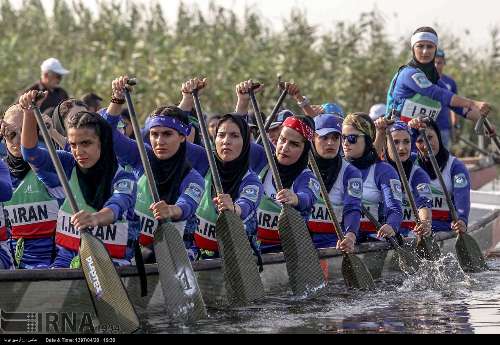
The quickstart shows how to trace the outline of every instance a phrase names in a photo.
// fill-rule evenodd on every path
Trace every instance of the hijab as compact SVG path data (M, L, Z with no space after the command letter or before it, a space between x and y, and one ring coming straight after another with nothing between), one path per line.
M219 121L216 127L216 133L217 133L221 125L227 121L231 121L236 124L240 131L241 136L243 140L243 146L240 155L235 159L229 162L225 162L219 158L217 154L215 155L217 168L224 193L229 194L234 202L238 198L240 186L243 178L249 170L250 146L251 140L249 126L244 119L244 117L233 114L225 114Z
M345 119L343 124L352 126L356 129L364 134L365 142L365 148L361 157L355 158L351 158L347 160L357 168L361 170L365 170L375 163L380 160L374 147L373 142L375 138L375 126L368 114L360 112L356 112L348 115Z
M439 166L441 172L443 171L448 161L450 154L449 152L443 144L440 132L438 127L435 121L431 120L428 123L435 132L439 143L439 152L436 153L434 152L436 160ZM432 166L431 161L427 155L419 151L418 154L418 163L428 174L431 180L436 180L437 176Z

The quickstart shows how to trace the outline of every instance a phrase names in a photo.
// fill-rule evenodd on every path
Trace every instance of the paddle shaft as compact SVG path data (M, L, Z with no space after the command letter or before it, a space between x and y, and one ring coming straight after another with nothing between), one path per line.
M329 194L323 180L315 159L311 151L309 154L309 163L315 175L319 182L321 193L323 196L324 201L328 211L330 214L337 236L340 241L344 240L344 236L341 230L340 224L334 212L333 206L329 198Z
M282 182L274 159L270 144L269 139L266 134L266 133L262 119L260 116L255 116L258 128L263 139L262 143L265 151L267 161L268 161L273 177L274 181L276 185L276 189L279 193L283 188ZM260 114L260 111L253 89L249 89L249 94L255 114Z
M457 138L465 143L465 144L470 146L477 151L483 154L488 156L492 154L491 152L488 152L488 151L481 148L472 142L467 139L466 139L462 137ZM496 153L492 153L494 154L492 155L496 155Z
M437 176L441 187L445 196L451 215L453 221L457 221L458 219L455 208L449 193L447 189L440 169L435 157L431 146L428 138L426 134L426 129L420 129L419 132L422 136L424 140L427 150L427 155L429 158L436 175Z
M148 158L143 139L141 133L140 128L133 103L128 89L125 89L124 93L130 115L130 118L137 145L139 150L140 158L144 169L144 173L147 179L149 189L155 203L160 201L158 190L155 182L154 177L150 163Z
M491 124L491 123L488 118L485 118L484 123L485 126L489 133L494 133L493 127ZM492 139L495 143L498 149L500 150L500 140L498 136L493 134Z
M46 145L48 152L56 171L57 175L65 193L66 199L67 199L74 214L80 211L79 210L76 200L73 194L69 185L68 179L65 173L51 138L46 127L41 113L39 107L35 105L33 101L34 113L44 141Z
M217 167L215 159L215 144L211 143L209 135L205 119L204 119L197 89L192 91L193 100L194 100L195 109L200 126L201 133L209 163L209 166L216 193L219 195L224 193L220 178ZM259 113L256 118L260 117Z
M380 229L382 226L378 220L373 216L363 204L361 204L361 207L363 212L366 216L375 226L377 230L381 230ZM396 241L393 237L386 237L386 238L391 244L394 248L399 248L399 246Z
M283 89L283 90L280 95L278 100L273 109L271 114L270 115L266 120L264 127L265 133L270 127L272 122L274 122L281 106L288 93L287 89ZM259 144L262 140L263 134L260 134L256 140L256 144L257 142Z
M395 145L394 141L390 132L389 127L386 130L386 136L388 139L390 148L393 154L397 169L399 173L401 182L402 182L411 207L413 213L416 221L418 224L421 221L415 201L414 197L411 191L407 177ZM412 158L407 158L410 159Z

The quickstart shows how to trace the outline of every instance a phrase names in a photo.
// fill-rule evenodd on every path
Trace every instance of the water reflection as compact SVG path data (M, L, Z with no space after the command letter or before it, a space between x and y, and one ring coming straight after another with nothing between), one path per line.
M396 273L376 282L377 292L347 291L342 281L329 285L326 295L305 301L293 299L286 293L269 296L259 304L248 308L225 310L209 309L209 319L190 326L167 324L163 315L150 315L145 322L145 331L149 333L500 333L500 272L492 271L469 275L454 267L454 257L444 257L442 261L427 267L411 277ZM500 268L500 260L487 262L491 266Z

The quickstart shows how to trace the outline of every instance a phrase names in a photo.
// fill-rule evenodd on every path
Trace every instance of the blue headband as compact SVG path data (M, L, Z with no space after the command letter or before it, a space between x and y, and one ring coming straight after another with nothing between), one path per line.
M411 136L411 130L409 126L405 122L401 121L397 121L390 127L390 131L391 133L395 131L405 131L409 133Z
M149 131L153 127L157 127L157 126L170 128L178 131L181 135L188 136L191 130L191 126L175 118L168 116L158 115L154 115L156 116L149 117L145 125L146 130Z

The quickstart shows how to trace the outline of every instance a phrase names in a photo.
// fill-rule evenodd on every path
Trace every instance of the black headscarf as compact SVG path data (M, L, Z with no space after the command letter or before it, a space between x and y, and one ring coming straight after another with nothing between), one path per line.
M337 179L339 173L342 166L342 158L339 151L336 156L336 157L331 159L327 159L322 157L313 149L313 153L315 157L321 176L327 190L330 191Z
M71 128L74 122L81 124L76 128L95 128L100 140L101 146L101 151L99 159L94 166L84 171L76 164L77 173L79 185L86 203L93 208L97 210L101 210L106 202L112 195L112 183L118 168L117 159L113 148L112 129L108 123L97 113L85 112L79 112L71 119L67 123L68 128ZM79 121L82 117L86 117L85 121Z
M412 59L407 65L421 70L433 84L437 84L437 83L440 78L439 74L435 66L435 55L430 63L423 64L417 61L414 51L412 46ZM437 34L434 32L422 30L417 30L414 34L418 32L430 32L434 34Z
M283 165L278 162L277 157L277 151L274 157L277 165L278 170L283 186L283 188L288 189L291 187L296 179L308 165L308 158L309 152L311 148L311 142L306 139L303 151L297 162L291 165ZM309 117L301 116L294 116L302 121L314 131L315 126L313 121Z
M216 134L222 124L228 121L234 122L239 128L243 141L242 151L237 158L229 162L224 162L215 154L217 168L220 178L224 193L229 194L234 202L238 197L239 189L243 178L249 169L250 147L251 138L250 137L250 133L248 125L242 116L231 114L225 114L219 121L216 127Z
M156 184L158 188L160 199L171 205L175 204L180 194L179 187L182 181L192 168L186 158L187 145L185 141L180 144L178 151L170 158L163 160L158 159L153 153L151 156L151 165Z
M441 136L440 131L435 121L429 120L428 124L436 133L439 144L439 152L434 152L436 160L439 166L441 172L443 171L448 161L450 153L443 144ZM432 181L437 178L437 176L432 166L432 164L428 156L419 151L418 154L418 163L428 174Z
M7 148L7 153L6 162L8 166L11 175L20 180L23 180L24 178L28 173L31 169L30 165L22 158L24 157L15 157Z
M363 170L369 167L375 163L380 160L373 145L372 139L368 136L365 136L365 149L362 156L358 158L354 159L348 159L349 162L354 165L357 169Z
M368 168L376 162L380 160L375 149L373 145L373 139L371 139L375 137L375 126L368 114L361 112L357 112L348 115L344 120L344 125L350 125L360 131L364 134L365 142L365 148L362 156L358 158L352 158L347 160L356 167L361 170Z

